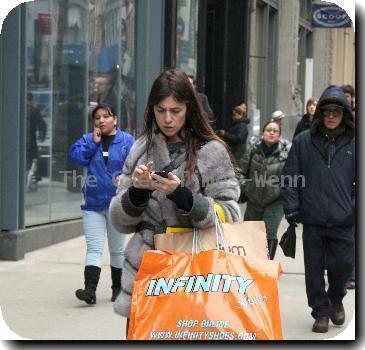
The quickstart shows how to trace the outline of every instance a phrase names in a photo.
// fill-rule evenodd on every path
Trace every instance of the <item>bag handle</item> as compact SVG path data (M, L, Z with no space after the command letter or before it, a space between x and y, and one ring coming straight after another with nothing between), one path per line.
M216 249L219 250L219 239L221 240L224 252L225 252L225 257L228 265L227 267L229 271L234 271L233 267L230 260L229 255L227 255L227 247L224 238L222 223L215 207L214 208L214 218L216 233ZM198 252L197 249L199 238L199 229L196 227L194 227L193 234L192 252L191 259L193 259L195 254Z
M200 246L200 250L205 250L202 248L204 248L201 241L199 237L199 229L195 227L194 226L193 233L192 251L192 255L198 253L198 242Z
M215 205L214 207L214 214L213 212L214 218L215 227L216 241L216 250L219 250L219 243L221 240L223 248L227 257L227 247L224 238L224 234L222 226L222 222L220 216L217 211ZM192 252L192 256L198 252L198 244L200 241L200 247L201 245L201 241L199 238L199 229L196 227L194 227L193 232Z
M224 234L222 225L222 221L221 221L216 209L215 207L214 210L215 221L216 231L216 249L219 250L219 239L221 240L224 252L227 258L227 246L224 239Z

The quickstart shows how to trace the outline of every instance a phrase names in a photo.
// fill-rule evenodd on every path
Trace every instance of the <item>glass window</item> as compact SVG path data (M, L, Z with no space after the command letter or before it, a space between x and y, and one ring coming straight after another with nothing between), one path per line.
M307 21L310 21L311 17L312 4L312 0L300 0L300 17Z
M307 19L310 18L311 12L311 1L306 1L302 0L300 4L307 4L300 13L300 20L298 32L298 46L297 69L297 77L298 93L303 102L305 95L305 85L306 63L306 59L313 57L312 29L310 24Z
M196 76L197 62L198 16L198 0L177 0L177 13L176 44L176 68L183 70L188 74Z
M81 217L80 205L82 200L81 189L85 169L75 166L68 157L69 147L86 132L91 130L92 126L90 115L94 103L106 103L112 106L117 113L120 127L134 134L135 116L134 11L134 0L117 0L113 1L93 0L88 1L80 0L38 0L26 4L26 85L27 89L25 203L25 222L26 226Z
M253 55L251 55L252 75L257 82L256 88L257 104L257 109L259 109L262 117L260 122L264 123L269 119L271 114L275 107L275 103L276 91L275 91L277 71L276 69L277 63L278 22L278 14L277 9L262 1L258 1L256 9L255 46L255 51Z
M135 0L110 1L90 0L89 29L90 40L89 43L89 93L88 97L89 113L97 103L109 104L115 110L119 118L119 126L124 129L135 135L135 66L134 62L135 52L134 38L135 32Z

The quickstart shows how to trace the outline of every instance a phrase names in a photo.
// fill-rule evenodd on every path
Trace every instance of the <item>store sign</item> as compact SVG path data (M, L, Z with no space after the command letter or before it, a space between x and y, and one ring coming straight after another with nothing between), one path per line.
M52 20L52 15L48 13L38 13L37 17L41 34L44 35L49 35L51 34Z
M335 5L328 5L312 4L312 27L331 28L336 28L351 27L352 23L350 18L346 12L341 8Z

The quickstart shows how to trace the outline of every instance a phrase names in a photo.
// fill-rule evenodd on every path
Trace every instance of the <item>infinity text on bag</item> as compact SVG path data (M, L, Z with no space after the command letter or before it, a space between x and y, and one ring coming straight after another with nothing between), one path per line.
M179 288L182 288L185 293L198 292L200 291L205 292L221 292L226 293L230 292L233 282L238 285L238 293L243 294L247 288L253 281L253 279L245 279L240 276L233 276L226 274L218 274L208 273L206 279L203 275L195 276L183 276L176 278L167 278L151 279L148 286L146 296L159 296L163 291L164 295L177 292Z

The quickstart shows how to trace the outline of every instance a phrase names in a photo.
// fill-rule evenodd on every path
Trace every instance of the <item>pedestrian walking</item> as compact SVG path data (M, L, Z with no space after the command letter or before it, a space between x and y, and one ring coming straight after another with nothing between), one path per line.
M217 132L220 137L227 143L236 161L238 161L242 157L246 150L246 143L248 135L248 129L247 125L250 123L250 119L246 117L247 110L246 105L243 103L233 108L232 115L233 124L226 130L221 129Z
M84 274L84 280L85 288L76 290L76 297L88 304L96 304L96 292L101 270L105 230L107 231L111 270L112 286L112 301L115 300L120 291L121 269L123 258L124 236L115 229L109 218L108 211L110 202L116 191L116 184L126 159L135 139L127 133L120 130L117 126L117 118L112 108L105 105L99 105L92 111L92 118L94 122L94 131L84 135L71 146L69 154L74 163L81 166L87 167L87 176L83 185L84 202L81 206L83 213L83 225L87 247Z
M313 121L313 117L315 112L318 101L318 100L312 97L307 100L306 107L306 112L298 123L293 136L293 139L300 133L306 130L310 129L311 125Z
M27 95L27 117L26 121L27 123L26 133L27 131L26 144L26 167L27 173L26 180L26 188L27 192L37 191L38 187L38 182L42 179L40 172L38 168L40 159L39 154L39 149L38 142L44 142L46 137L47 125L42 116L40 109L36 104L33 99L33 95L30 91Z
M352 112L353 122L355 123L356 120L355 115L355 90L353 86L349 84L346 84L341 86L342 90L344 93L347 99L350 104ZM351 275L349 279L346 283L346 288L349 289L355 289L356 284L355 279L356 281L356 274L355 259L355 255L354 253L353 260L353 267ZM354 235L355 233L355 227L354 229Z
M214 209L216 209L220 217L229 222L241 220L240 208L237 203L240 190L226 145L215 133L202 113L197 96L185 73L179 70L169 69L162 72L153 83L144 116L144 129L141 137L136 141L124 166L117 193L111 202L110 211L112 222L119 231L126 233L134 233L126 246L122 277L122 290L114 305L115 312L129 319L133 283L145 250L154 249L154 233L181 232L182 227L191 231L193 227L206 228L214 225Z
M239 164L242 174L240 179L242 195L247 201L247 207L244 216L244 221L265 221L270 259L274 259L278 242L277 231L280 223L284 215L282 203L280 186L281 182L281 174L290 149L291 143L281 139L281 126L275 122L270 121L264 125L262 132L262 138L249 148L241 159Z
M281 126L283 122L286 115L280 110L278 110L272 113L270 121L272 121L277 123Z
M324 333L328 331L329 317L334 325L342 325L345 321L345 312L342 301L346 293L345 284L351 274L354 250L354 240L353 229L355 217L355 151L354 124L352 120L351 108L343 92L339 86L331 85L323 93L319 100L311 129L303 132L295 138L286 164L283 171L284 179L283 195L285 216L289 223L303 222L303 242L306 290L309 305L312 309L312 315L315 320L311 331ZM329 287L326 292L324 275L326 269ZM295 179L300 179L296 184Z
M349 84L346 84L341 86L342 90L344 93L347 99L350 104L350 105L352 109L355 105L355 90L353 86Z
M215 120L213 111L209 103L208 97L203 93L196 90L196 80L194 76L195 75L188 75L189 80L195 90L198 97L198 99L201 104L203 108L204 114L211 124L213 124Z

